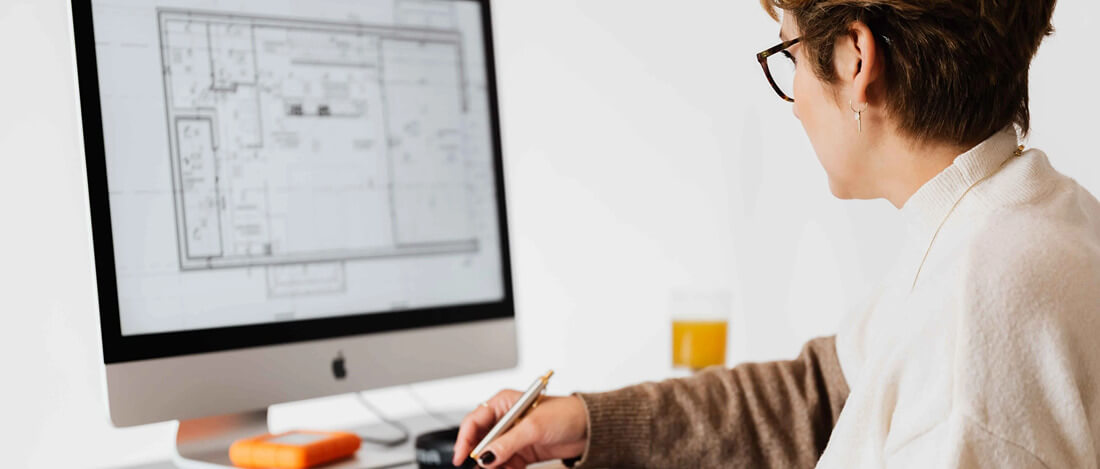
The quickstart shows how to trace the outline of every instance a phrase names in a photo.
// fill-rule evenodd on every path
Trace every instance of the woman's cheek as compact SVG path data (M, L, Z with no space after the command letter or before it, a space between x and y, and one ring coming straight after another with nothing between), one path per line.
M801 120L799 109L801 105L801 101L796 97L799 95L798 90L799 90L798 75L797 67L796 69L795 76L793 82L793 88L792 93L795 95L791 97L795 100L792 106L792 111L796 119Z
M796 68L795 75L793 81L793 89L795 102L793 108L794 116L801 121L804 113L801 107L806 106L812 108L811 97L805 88L806 84L803 79L804 74L801 70L801 61L799 64Z

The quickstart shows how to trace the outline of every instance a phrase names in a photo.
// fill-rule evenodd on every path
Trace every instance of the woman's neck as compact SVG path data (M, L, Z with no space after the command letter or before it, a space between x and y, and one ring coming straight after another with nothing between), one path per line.
M902 136L894 136L881 142L879 155L884 155L877 179L879 193L897 208L901 209L915 192L953 163L956 158L974 146L964 146L916 141Z

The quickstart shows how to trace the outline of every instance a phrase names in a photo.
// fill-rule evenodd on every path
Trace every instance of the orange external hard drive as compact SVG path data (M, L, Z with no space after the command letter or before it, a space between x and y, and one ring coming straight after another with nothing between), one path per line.
M351 456L357 451L361 443L360 438L355 434L340 432L293 431L274 435L270 434L236 441L229 449L229 457L233 464L239 467L254 469L304 469Z

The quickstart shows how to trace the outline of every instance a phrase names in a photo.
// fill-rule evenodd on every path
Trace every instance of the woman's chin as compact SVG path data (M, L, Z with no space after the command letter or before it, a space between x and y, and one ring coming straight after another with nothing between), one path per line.
M855 184L846 183L830 178L829 183L830 192L838 199L843 200L871 200L884 197L877 192L866 187Z
M852 192L847 185L841 183L831 178L829 180L829 187L832 194L837 198L843 200L849 200L855 198L852 194Z

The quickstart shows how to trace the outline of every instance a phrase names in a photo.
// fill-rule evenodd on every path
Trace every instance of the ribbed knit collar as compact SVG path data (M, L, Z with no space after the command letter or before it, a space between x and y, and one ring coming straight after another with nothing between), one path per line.
M1017 136L1014 127L1009 127L956 158L952 164L926 183L905 203L900 212L911 228L921 232L938 227L956 204L973 185L996 172L1014 154L1018 144Z

